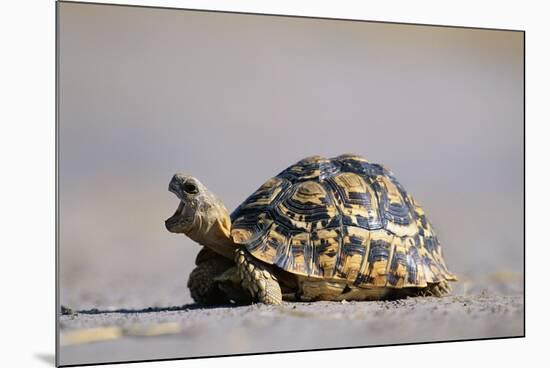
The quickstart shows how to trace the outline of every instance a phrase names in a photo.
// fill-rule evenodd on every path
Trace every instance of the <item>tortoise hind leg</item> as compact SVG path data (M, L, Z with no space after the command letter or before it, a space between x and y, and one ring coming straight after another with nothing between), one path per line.
M451 287L447 281L445 280L435 283L429 283L427 287L419 289L418 290L416 295L423 296L430 296L441 297L451 292Z
M280 286L275 276L268 270L267 266L263 264L255 259L242 249L239 249L236 253L235 261L240 276L242 280L242 286L249 291L253 298L259 302L267 304L278 305L282 303L282 294Z
M443 297L451 292L451 287L447 281L445 280L435 283L430 283L425 287L416 287L396 288L388 289L388 293L386 295L383 299L389 300L393 300L405 298L410 297Z

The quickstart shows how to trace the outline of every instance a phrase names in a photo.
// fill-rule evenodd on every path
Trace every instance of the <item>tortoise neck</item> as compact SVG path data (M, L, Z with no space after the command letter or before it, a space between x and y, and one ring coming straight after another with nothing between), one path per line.
M238 246L231 238L231 223L229 215L224 206L217 206L217 208L213 209L209 212L209 216L205 217L197 216L191 230L186 234L192 239L198 243L227 258L233 261L235 251Z

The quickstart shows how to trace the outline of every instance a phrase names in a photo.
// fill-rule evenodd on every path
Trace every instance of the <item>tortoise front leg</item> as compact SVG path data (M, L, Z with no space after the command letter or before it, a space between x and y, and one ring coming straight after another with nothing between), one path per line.
M242 286L249 291L253 298L262 303L275 305L282 304L282 294L280 286L275 276L269 271L268 267L254 258L241 248L236 253L235 261L240 278L241 278Z
M235 266L231 261L205 248L203 248L199 253L196 259L197 266L190 274L187 284L193 299L198 303L208 305L223 304L231 302L229 297L219 289L218 282L215 278L221 275L230 268Z
M220 275L214 278L220 291L229 299L239 304L249 304L253 302L253 299L248 290L241 286L241 279L238 270L236 266L233 266Z

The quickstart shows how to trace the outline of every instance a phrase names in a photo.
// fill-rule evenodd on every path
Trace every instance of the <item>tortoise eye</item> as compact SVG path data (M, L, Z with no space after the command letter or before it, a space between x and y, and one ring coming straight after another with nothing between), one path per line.
M186 193L193 194L194 194L198 193L198 188L195 184L191 183L186 183L183 185L183 189Z

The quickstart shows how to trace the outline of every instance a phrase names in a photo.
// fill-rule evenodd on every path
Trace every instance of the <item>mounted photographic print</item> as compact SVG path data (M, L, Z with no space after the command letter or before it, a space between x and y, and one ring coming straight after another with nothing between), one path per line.
M57 364L61 366L174 359L513 337L524 337L524 32L519 31L146 7L57 2Z

